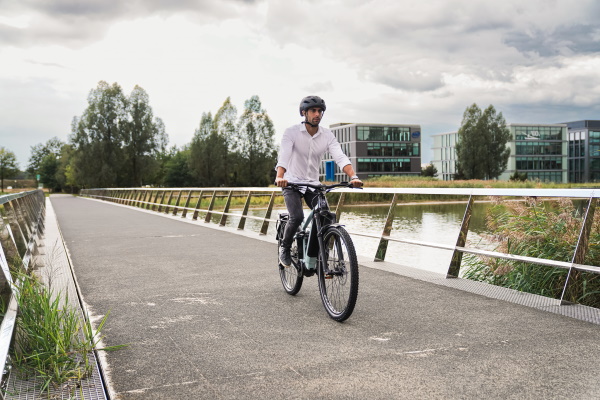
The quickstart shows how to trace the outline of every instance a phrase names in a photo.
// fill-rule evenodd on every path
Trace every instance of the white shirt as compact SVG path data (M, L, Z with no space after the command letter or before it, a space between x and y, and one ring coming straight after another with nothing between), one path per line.
M282 166L286 171L283 177L291 183L300 182L307 182L315 184L319 184L319 166L322 160L323 155L328 151L337 164L342 170L345 165L351 164L349 159L343 152L339 143L330 129L319 126L316 134L312 136L308 133L305 124L301 123L288 128L285 132L283 136L276 169Z

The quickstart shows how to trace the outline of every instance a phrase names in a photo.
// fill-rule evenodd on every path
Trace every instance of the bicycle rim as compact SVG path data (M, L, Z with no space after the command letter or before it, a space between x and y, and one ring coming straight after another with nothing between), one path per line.
M323 238L326 251L326 259L324 263L319 257L319 288L323 304L327 312L331 318L337 321L344 321L352 314L357 300L359 279L358 270L358 264L355 250L349 234L341 226L328 229ZM327 268L331 273L327 274Z
M301 268L298 257L298 250L295 240L291 248L292 264L290 267L284 267L281 265L279 265L279 269L281 281L285 291L290 295L294 295L298 293L301 288L303 280L302 268Z

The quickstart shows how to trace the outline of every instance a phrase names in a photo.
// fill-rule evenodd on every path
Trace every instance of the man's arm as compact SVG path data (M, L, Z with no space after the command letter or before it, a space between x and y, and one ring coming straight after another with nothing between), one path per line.
M279 187L286 187L288 183L288 182L284 177L284 175L286 171L286 169L280 166L278 167L277 168L277 173L275 181L275 185Z
M347 174L350 178L350 183L352 183L354 187L362 187L363 185L362 181L359 179L354 170L352 166L352 164L348 164L343 168L343 172Z

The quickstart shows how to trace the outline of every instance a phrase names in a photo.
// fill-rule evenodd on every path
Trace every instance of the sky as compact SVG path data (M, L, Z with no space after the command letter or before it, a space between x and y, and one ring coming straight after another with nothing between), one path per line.
M68 142L73 117L81 116L87 105L87 95L101 81L118 83L128 95L137 84L147 91L155 115L164 121L170 145L183 146L190 142L204 112L216 112L228 96L241 114L245 100L256 94L275 125L277 144L286 128L301 121L297 106L305 95L320 95L327 103L323 126L341 122L420 124L422 131L422 163L431 161L431 135L458 130L465 108L475 103L482 109L491 104L511 123L556 123L586 119L600 119L600 2L596 0L414 0L0 0L0 145L15 153L22 170L28 165L31 147L55 137Z

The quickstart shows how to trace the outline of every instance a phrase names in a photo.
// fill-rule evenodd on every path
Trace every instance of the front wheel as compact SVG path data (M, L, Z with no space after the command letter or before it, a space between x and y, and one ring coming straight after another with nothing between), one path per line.
M349 234L343 227L338 226L329 228L322 238L325 250L325 261L319 254L318 271L319 290L324 307L331 318L337 321L344 321L352 314L357 300L359 281L358 264L355 249Z

